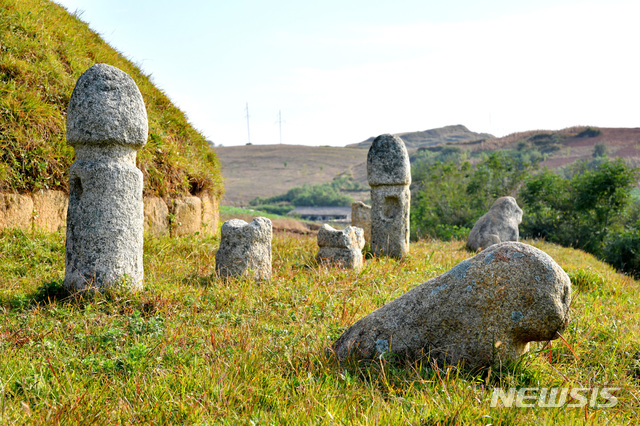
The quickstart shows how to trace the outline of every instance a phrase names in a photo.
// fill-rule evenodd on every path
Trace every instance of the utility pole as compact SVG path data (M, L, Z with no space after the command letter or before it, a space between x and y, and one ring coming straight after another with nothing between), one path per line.
M247 126L248 140L248 144L251 144L250 138L250 134L249 117L250 117L249 115L248 102L246 102L246 114Z

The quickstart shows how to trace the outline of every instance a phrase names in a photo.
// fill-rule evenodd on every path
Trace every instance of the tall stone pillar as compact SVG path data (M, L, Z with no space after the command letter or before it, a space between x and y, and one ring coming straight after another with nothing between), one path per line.
M377 137L368 151L367 164L368 181L371 188L371 249L374 254L400 258L407 254L409 250L409 233L410 193L409 186L411 182L410 165L409 157L404 143L399 137L388 134L384 134Z
M99 290L115 287L134 289L143 288L143 235L144 211L142 195L143 183L142 173L136 166L136 151L146 144L148 132L147 114L141 93L132 78L124 72L110 65L98 64L90 68L78 79L70 100L67 112L67 142L75 148L76 159L70 168L69 177L70 194L67 221L67 232L64 285L70 290L77 291L90 289Z

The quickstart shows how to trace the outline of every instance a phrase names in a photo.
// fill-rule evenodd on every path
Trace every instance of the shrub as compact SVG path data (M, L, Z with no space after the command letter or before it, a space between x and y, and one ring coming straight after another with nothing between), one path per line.
M574 167L570 178L563 178L547 170L527 180L519 196L526 212L521 226L524 236L543 238L565 246L580 248L593 254L600 255L603 247L603 243L620 218L631 199L630 194L638 175L638 170L628 166L620 159L613 161L605 159L594 165L583 162Z
M576 135L576 137L595 137L601 134L601 130L596 128L591 127L587 127L586 129Z
M635 277L640 278L640 228L631 228L617 234L610 234L607 239L603 252L603 259L608 263L620 270L629 273Z

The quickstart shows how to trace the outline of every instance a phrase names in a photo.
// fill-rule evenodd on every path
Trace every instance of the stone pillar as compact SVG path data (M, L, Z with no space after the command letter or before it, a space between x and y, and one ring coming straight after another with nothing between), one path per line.
M142 96L133 79L123 71L107 64L97 64L90 68L78 79L70 100L67 112L67 142L74 147L76 156L69 173L69 204L67 218L67 232L64 286L73 291L89 289L98 290L116 287L141 289L143 280L143 175L136 165L136 151L146 143L148 132L147 114Z
M271 257L272 223L268 218L256 217L249 223L239 219L231 219L223 224L221 230L221 243L216 255L216 273L222 277L238 277L251 274L256 279L270 279L272 270Z
M371 188L371 249L374 254L400 258L407 254L409 250L409 229L410 193L409 186L411 182L410 165L409 157L404 143L399 137L387 134L377 136L369 150L367 160L367 171L369 184Z
M367 205L359 200L358 202L352 203L352 211L351 222L352 226L358 227L364 230L364 234L365 243L370 245L371 239L371 206Z

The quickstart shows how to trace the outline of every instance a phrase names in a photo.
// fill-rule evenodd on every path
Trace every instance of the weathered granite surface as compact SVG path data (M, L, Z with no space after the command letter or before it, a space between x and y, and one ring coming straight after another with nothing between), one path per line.
M363 263L363 259L362 250L364 246L364 233L362 229L357 227L349 226L342 230L337 230L326 224L324 224L318 232L317 240L319 249L316 259L318 263L322 263L347 269L353 269L358 270L362 269Z
M399 357L404 360L414 360L429 356L443 363L455 365L461 363L468 367L481 367L514 359L526 352L531 341L555 340L568 323L571 298L571 284L568 276L552 258L537 248L519 242L506 242L492 246L473 257L463 261L449 271L418 286L356 322L333 345L332 350L339 360L356 359L373 360L383 355Z
M360 201L359 201L352 204L352 208L351 225L363 229L364 233L365 243L370 245L371 237L371 206L367 205Z
M0 193L0 229L9 228L13 228L28 229L31 225L34 206L33 200L27 195L8 193Z
M272 223L269 219L262 217L256 217L249 223L239 219L231 219L223 224L221 230L221 242L216 257L216 273L222 277L232 277L249 276L256 279L270 279L272 270L271 257Z
M409 250L409 238L410 194L409 187L411 180L409 157L404 143L399 137L385 134L376 138L373 142L368 153L367 162L368 181L371 188L371 249L374 254L400 258L407 254Z
M507 241L518 241L519 237L519 231L518 226L522 221L523 212L517 204L513 197L502 197L497 199L487 213L480 218L475 224L468 237L467 246L470 250L475 251L486 248L494 244Z
M49 232L55 232L61 229L65 226L66 222L68 203L67 197L65 193L61 191L49 190L40 190L32 194L34 215L32 224L36 227Z
M144 231L150 235L155 236L163 236L169 234L169 210L165 201L159 197L147 197L143 199L144 207Z
M200 197L202 201L202 216L201 225L202 227L200 232L205 235L214 235L217 233L218 225L218 202L216 198L207 193L203 193Z
M67 235L64 285L74 291L90 289L99 290L111 287L141 288L143 279L143 201L142 197L143 179L142 172L135 167L136 151L146 143L148 128L147 117L143 99L133 79L121 70L105 64L96 64L80 77L72 94L67 112L67 141L75 148L76 160L70 168L69 177L70 192L67 219Z
M368 182L370 186L391 185L409 185L411 182L411 167L409 157L404 143L400 137L388 134L384 134L375 138L368 152L367 159L367 170Z
M67 113L67 142L73 146L77 144L86 145L96 145L115 144L131 146L138 149L146 144L148 133L148 126L147 115L143 99L138 87L129 75L115 67L105 64L96 64L90 68L78 79L69 103Z
M0 230L11 228L27 230L33 227L49 232L57 232L63 230L66 226L67 221L68 197L64 192L56 190L39 190L31 194L0 193ZM144 198L144 232L154 236L163 236L169 234L169 208L163 198L150 196ZM202 205L202 217L193 218L194 224L201 222L200 228L189 223L187 228L196 233L200 233L204 235L215 235L218 231L218 200L209 194L199 194ZM173 206L173 199L168 199L169 204ZM182 220L191 220L182 215Z
M194 196L172 199L172 206L171 210L173 214L173 220L170 226L172 236L177 236L193 234L200 231L202 219L202 202L200 198Z

